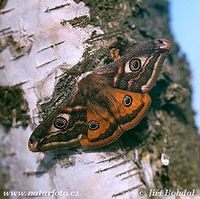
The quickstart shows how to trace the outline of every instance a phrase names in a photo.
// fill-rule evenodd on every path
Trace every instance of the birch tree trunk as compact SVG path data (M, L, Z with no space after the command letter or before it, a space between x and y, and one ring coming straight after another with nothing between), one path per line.
M0 48L0 101L1 113L0 117L1 127L0 131L1 141L1 191L3 196L11 198L25 198L34 194L35 198L78 198L90 199L97 198L149 198L150 190L169 188L170 190L185 189L196 192L200 183L200 175L198 171L200 163L200 139L194 124L191 102L190 74L186 60L184 56L178 56L179 49L177 45L174 46L163 67L163 71L158 80L156 85L150 93L153 103L148 114L139 125L122 136L119 141L105 148L93 151L84 151L77 148L72 149L52 151L43 153L33 153L28 150L27 145L28 139L33 130L43 117L56 108L56 103L65 97L65 93L73 84L73 78L65 74L61 68L68 69L74 67L79 69L84 61L84 53L87 49L90 55L87 71L108 61L108 46L117 41L121 49L131 46L139 42L161 37L173 40L168 25L168 5L166 1L112 0L105 1L95 0L74 1L70 0L60 0L26 1L20 0L10 1L1 1L0 35L1 39ZM165 198L163 194L159 198Z

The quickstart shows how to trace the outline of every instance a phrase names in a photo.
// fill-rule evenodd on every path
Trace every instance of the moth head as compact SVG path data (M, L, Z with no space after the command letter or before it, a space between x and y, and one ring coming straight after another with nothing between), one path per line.
M30 138L28 142L28 144L29 150L33 152L44 151L52 149L60 148L64 147L68 148L79 144L79 142L78 142L82 136L82 134L78 132L78 126L75 124L76 122L72 114L60 113L55 116L54 114L53 114L48 117L35 129Z

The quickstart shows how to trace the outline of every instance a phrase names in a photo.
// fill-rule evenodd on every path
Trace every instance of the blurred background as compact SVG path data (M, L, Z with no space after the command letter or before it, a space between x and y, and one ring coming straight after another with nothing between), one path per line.
M200 81L200 66L199 62L200 54L200 0L169 0L170 16L170 24L172 32L176 41L181 49L181 53L185 54L189 63L190 68L192 75L192 90L193 88L192 105L193 109L196 113L195 118L196 125L198 128L199 133L200 131L200 87L199 89Z

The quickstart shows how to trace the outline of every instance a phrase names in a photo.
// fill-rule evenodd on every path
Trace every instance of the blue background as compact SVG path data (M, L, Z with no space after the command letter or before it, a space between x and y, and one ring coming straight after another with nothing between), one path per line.
M170 26L176 42L178 43L181 48L181 52L185 54L189 63L192 74L192 90L193 88L192 104L193 110L196 112L195 119L196 124L200 131L200 90L198 86L200 85L200 66L199 62L200 54L200 0L169 0L170 12Z

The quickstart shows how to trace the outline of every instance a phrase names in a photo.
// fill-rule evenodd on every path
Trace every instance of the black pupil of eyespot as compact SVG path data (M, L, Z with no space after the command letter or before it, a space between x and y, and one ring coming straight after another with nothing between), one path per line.
M58 117L58 119L57 117L54 123L54 124L56 128L61 128L59 129L64 128L65 128L67 124L67 120L66 119L62 117Z
M95 130L99 128L99 124L95 121L90 121L88 124L88 128L91 130Z
M124 105L128 107L129 106L132 104L132 100L131 96L126 95L124 98Z
M65 123L61 120L59 121L57 121L57 125L59 126L63 126L64 124Z
M131 59L129 66L131 71L135 71L140 69L141 65L141 63L140 59L133 59L132 61Z

